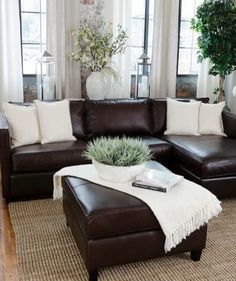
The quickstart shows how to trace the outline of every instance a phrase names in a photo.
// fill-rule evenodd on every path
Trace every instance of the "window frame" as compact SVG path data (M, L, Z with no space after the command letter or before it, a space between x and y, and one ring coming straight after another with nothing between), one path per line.
M22 11L22 9L21 0L18 0L19 4L19 9L20 27L20 31L21 49L22 69L22 75L23 77L34 78L36 77L36 73L34 74L24 74L24 65L23 60L24 62L23 51L23 47L26 46L34 45L35 46L40 46L40 50L42 53L42 47L47 45L43 43L42 42L42 15L46 15L46 11L42 11L42 6L41 4L42 0L38 0L40 1L40 10L39 12L33 11ZM23 40L22 20L22 19L22 14L36 14L40 15L40 43L24 43Z

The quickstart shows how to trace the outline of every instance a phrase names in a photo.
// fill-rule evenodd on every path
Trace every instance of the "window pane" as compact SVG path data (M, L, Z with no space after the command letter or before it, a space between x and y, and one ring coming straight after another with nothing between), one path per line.
M41 52L41 50L40 45L23 45L23 74L36 74L36 59L40 56Z
M148 47L148 55L150 59L151 62L152 60L152 47Z
M194 16L195 0L182 0L182 1L181 18L184 19L190 19Z
M190 74L191 58L191 49L181 49L180 47L179 52L179 59L178 70L178 74Z
M149 20L149 24L148 37L148 45L149 47L152 46L153 40L153 20Z
M154 18L154 0L150 0L149 5L149 20L153 20Z
M40 12L40 0L21 0L21 11L37 12Z
M46 44L46 14L42 14L41 17L41 22L42 26L41 29L42 35L41 33L42 43L45 44Z
M131 50L131 74L135 74L136 76L137 70L137 65L138 59L143 53L143 48L138 48L132 47Z
M144 45L144 19L132 19L132 23L131 42L131 46L136 46L140 47Z
M41 0L41 12L47 13L46 12L46 0Z
M180 47L192 47L193 33L193 32L190 28L190 22L182 21L181 21L180 38Z
M143 18L144 20L145 16L145 0L132 0L132 18Z
M40 43L40 14L22 13L22 39L23 43Z
M199 65L198 60L197 49L192 49L192 57L191 62L192 60L191 69L191 74L198 74L199 70Z

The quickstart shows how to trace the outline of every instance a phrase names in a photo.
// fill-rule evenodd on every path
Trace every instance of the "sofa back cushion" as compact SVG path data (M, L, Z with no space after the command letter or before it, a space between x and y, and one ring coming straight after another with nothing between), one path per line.
M155 135L159 135L163 134L166 129L166 124L167 106L166 99L158 99L156 100L152 100L151 104L151 108L153 121L153 134Z
M95 137L103 135L110 136L126 135L131 136L148 135L152 134L152 118L150 110L150 102L146 100L116 100L94 101L89 101L89 100L85 102L86 106L86 124L87 132L89 137Z
M78 100L74 101L70 101L70 111L72 124L73 134L77 139L86 139L85 117L84 102L83 100L82 100Z
M231 138L236 139L236 114L230 113L232 112L224 111L222 113L223 124L224 128L224 132L227 136L227 137Z

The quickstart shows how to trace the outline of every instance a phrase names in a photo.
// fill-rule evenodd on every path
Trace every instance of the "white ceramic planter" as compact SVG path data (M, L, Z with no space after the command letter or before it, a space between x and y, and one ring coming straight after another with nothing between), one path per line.
M136 176L142 172L145 166L145 163L138 165L127 167L113 166L107 165L100 163L95 160L92 161L95 167L100 178L104 180L119 183L123 183L130 182L135 179Z
M111 81L109 76L100 72L92 72L89 76L86 81L86 87L88 98L92 100L103 100L108 94L108 93L110 86Z

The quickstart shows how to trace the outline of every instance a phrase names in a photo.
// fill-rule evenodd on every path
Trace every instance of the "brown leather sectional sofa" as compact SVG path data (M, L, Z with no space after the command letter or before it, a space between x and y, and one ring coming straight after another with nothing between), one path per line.
M74 101L70 102L73 131L77 141L58 143L29 145L11 149L8 126L3 114L0 117L0 155L3 190L4 197L9 201L18 199L46 197L51 196L53 188L52 177L57 170L69 165L87 164L88 160L84 158L83 153L89 140L96 137L105 136L128 135L142 138L150 147L153 152L153 158L175 171L182 174L187 178L202 185L221 198L236 197L236 116L227 112L223 112L223 120L225 131L228 137L215 136L211 135L205 136L163 136L166 125L166 100L140 100Z

